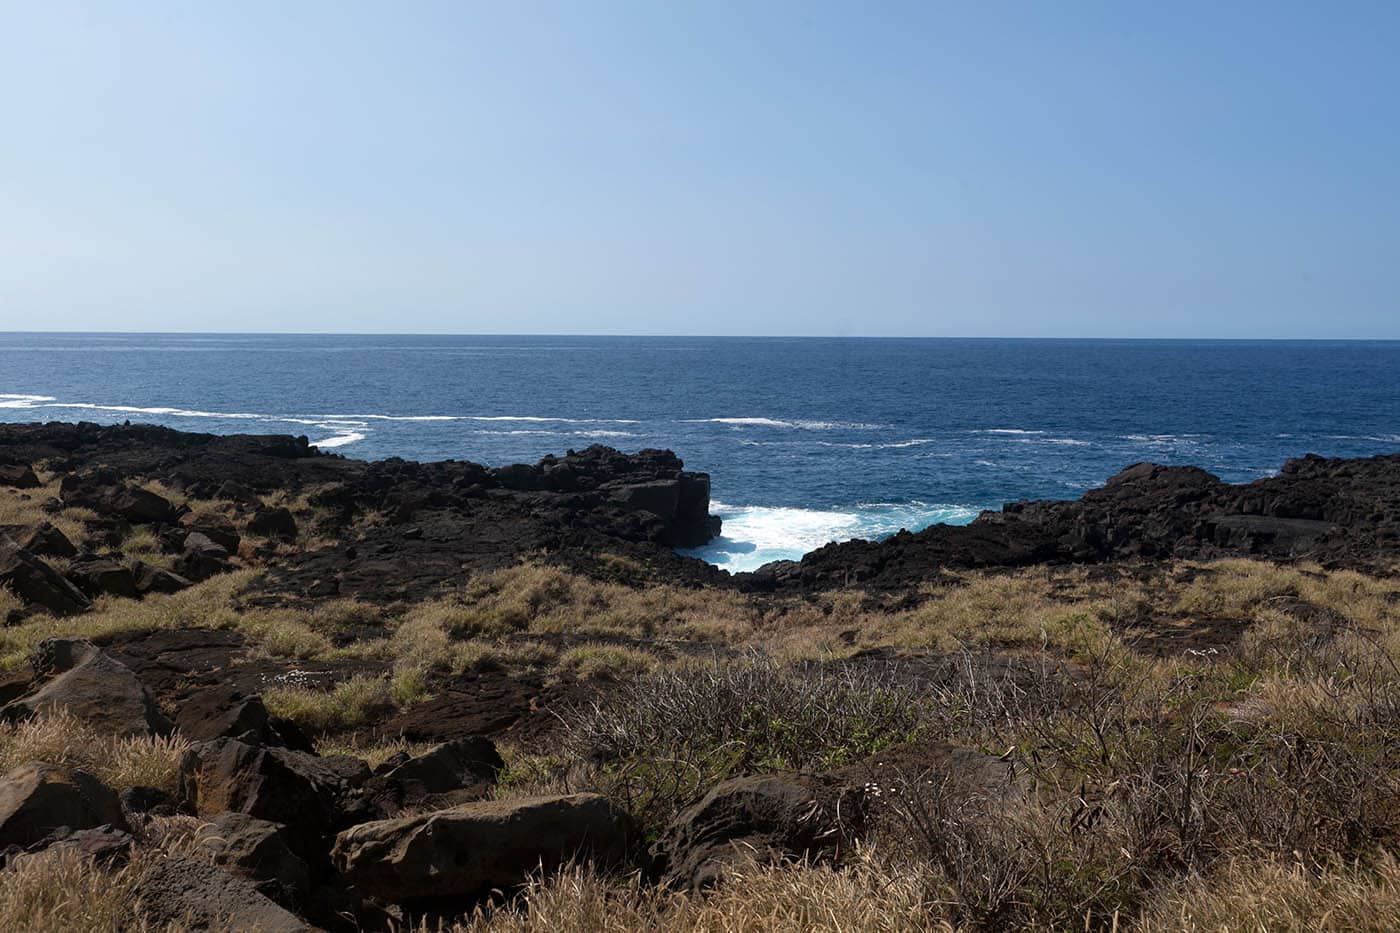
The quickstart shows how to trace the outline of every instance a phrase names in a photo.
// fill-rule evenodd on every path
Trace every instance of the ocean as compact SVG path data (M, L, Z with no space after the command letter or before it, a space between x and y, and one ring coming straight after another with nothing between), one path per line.
M725 535L696 554L733 571L799 555L826 542L971 520L980 511L1017 498L1074 498L1132 462L1196 464L1236 483L1270 475L1288 458L1306 453L1357 456L1400 450L1400 342L566 337L0 334L0 421L150 422L192 431L303 434L323 449L358 458L467 459L499 466L600 443L626 450L671 447L693 469L709 472Z

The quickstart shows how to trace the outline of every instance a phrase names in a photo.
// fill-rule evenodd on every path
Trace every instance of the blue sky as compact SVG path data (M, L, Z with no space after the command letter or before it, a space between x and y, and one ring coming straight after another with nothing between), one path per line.
M0 0L0 329L1047 336L1400 337L1400 3L1233 3L489 3L79 3Z

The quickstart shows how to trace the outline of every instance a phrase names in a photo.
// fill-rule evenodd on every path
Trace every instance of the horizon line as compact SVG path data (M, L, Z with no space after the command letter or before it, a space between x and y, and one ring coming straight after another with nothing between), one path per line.
M241 331L233 330L165 331L77 330L0 330L2 336L92 336L253 337L405 337L613 339L707 339L730 340L933 340L1008 341L1226 342L1358 342L1389 343L1400 342L1400 337L1340 336L1137 336L1028 335L1018 336L994 335L954 335L748 334L659 333L507 333L428 331Z

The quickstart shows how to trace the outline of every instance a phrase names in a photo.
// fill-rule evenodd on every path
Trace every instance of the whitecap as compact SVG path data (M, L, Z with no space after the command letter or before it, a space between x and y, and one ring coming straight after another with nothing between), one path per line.
M974 430L970 433L982 434L1003 435L1044 435L1046 432L1042 430L1032 430L1012 428L993 428L991 429L982 429Z
M572 424L635 424L640 422L635 419L566 418L558 417L529 416L461 416L462 420L489 422L508 422L512 421L525 422L559 423Z
M697 424L706 423L724 424L733 427L764 427L784 429L815 430L879 430L888 426L861 422L822 421L812 420L785 420L766 417L716 417L699 419L681 419L679 423Z
M311 443L318 448L332 448L344 446L364 439L366 435L359 432L348 432Z
M723 535L703 547L681 552L702 559L732 572L752 570L774 560L793 560L828 543L856 538L879 539L903 529L919 530L935 523L965 524L977 516L978 510L972 507L914 501L899 503L876 502L859 504L845 509L816 510L792 507L735 506L713 499L710 510L723 519Z
M9 394L0 394L0 408L18 409L35 407L40 403L54 401L52 397L39 395Z
M1343 440L1357 440L1388 443L1395 443L1400 442L1400 434L1377 434L1375 435L1327 435L1326 439Z

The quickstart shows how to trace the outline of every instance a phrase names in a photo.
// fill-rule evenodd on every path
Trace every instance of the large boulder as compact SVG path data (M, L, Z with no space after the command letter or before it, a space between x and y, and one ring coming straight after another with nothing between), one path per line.
M158 494L126 482L113 470L99 469L80 474L70 474L64 477L60 486L60 495L65 503L89 508L103 515L120 518L132 524L171 523L178 512L169 501Z
M0 464L0 486L23 489L38 488L41 484L32 467L26 464Z
M186 546L188 546L188 535L199 534L209 541L224 549L228 554L237 553L241 540L239 533L230 521L222 516L203 513L188 513L179 520L186 533Z
M58 829L81 830L106 825L123 832L130 831L117 794L95 777L82 771L65 769L39 762L29 762L0 778L0 846L31 846L55 833Z
M198 691L184 701L176 715L175 726L181 734L192 741L201 742L225 738L234 738L245 744L257 746L286 747L305 752L313 752L310 740L293 724L270 716L260 696L245 694L234 685L219 685Z
M284 826L239 813L225 813L217 816L200 831L197 838L201 849L219 865L254 882L260 892L283 906L294 909L305 900L311 889L310 873L306 862L292 850L290 835Z
M274 508L261 508L255 511L247 525L247 531L251 534L288 540L294 540L298 533L298 526L292 513L287 508L278 507Z
M137 592L142 597L154 593L166 594L178 592L192 585L191 581L169 570L137 560L132 569Z
M199 816L210 817L226 812L235 812L287 826L296 852L304 856L316 848L320 840L341 826L344 819L343 805L354 789L352 778L334 762L291 749L262 747L227 738L198 744L187 753L180 766L180 796Z
M622 860L633 835L628 817L603 797L592 793L505 801L481 801L414 817L363 823L339 834L332 855L337 866L361 892L391 901L470 895L521 884L535 871L552 869L573 858L587 858L605 866Z
M36 649L32 661L36 674L53 676L35 691L8 704L0 712L6 719L17 720L44 713L65 712L89 724L102 733L120 736L169 733L171 726L132 671L83 639L44 639Z
M107 595L129 598L134 598L139 595L135 577L132 570L114 558L89 555L72 562L66 575L90 598Z
M8 536L0 535L0 585L10 589L26 603L40 606L59 616L78 614L90 608L90 601L80 590L36 555L22 548Z
M232 569L228 559L230 555L228 550L214 541L202 532L195 531L188 534L184 540L184 550L175 563L174 570L181 576L192 581L199 582Z
M437 809L471 801L489 794L504 763L494 744L485 737L471 736L444 743L423 754L403 761L384 773L373 777L366 786L366 792L381 813L392 816L407 805Z
M741 776L718 784L701 801L679 814L652 850L659 871L678 887L702 888L717 882L731 866L750 860L776 862L791 859L812 859L830 856L861 832L864 812L863 790L820 776L798 774Z
M42 557L72 558L78 554L78 549L64 533L47 520L25 533L12 535L22 548Z
M172 855L146 863L136 884L133 898L149 929L216 930L246 930L261 933L304 933L312 928L261 893L253 883L209 862L186 856Z

